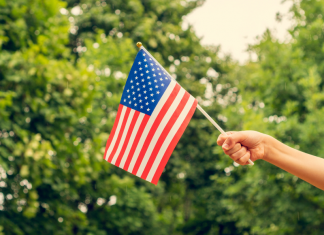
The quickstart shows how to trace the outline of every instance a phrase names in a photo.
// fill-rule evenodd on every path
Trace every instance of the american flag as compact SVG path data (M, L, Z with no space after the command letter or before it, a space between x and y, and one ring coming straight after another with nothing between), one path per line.
M145 50L141 49L137 55L126 82L113 128L108 139L105 151L104 159L112 164L121 168L131 173L156 185L168 160L189 122L197 106L197 100L187 92L165 72L161 66Z

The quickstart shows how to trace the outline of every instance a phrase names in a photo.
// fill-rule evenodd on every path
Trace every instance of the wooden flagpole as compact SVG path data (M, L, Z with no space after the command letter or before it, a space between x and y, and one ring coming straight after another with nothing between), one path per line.
M208 120L223 134L227 135L225 131L209 116L199 104L197 104L197 107ZM173 78L155 58L144 48L141 42L137 42L136 45L139 49L143 49L147 54L151 56L156 63L159 64L162 69L172 78ZM254 165L254 162L250 161L252 160L250 159L248 160L250 165ZM178 83L177 80L176 82Z

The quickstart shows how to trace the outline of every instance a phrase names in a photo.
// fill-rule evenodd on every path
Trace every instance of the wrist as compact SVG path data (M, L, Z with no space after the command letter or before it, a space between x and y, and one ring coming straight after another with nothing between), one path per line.
M268 135L264 134L263 138L262 143L264 147L264 151L263 160L268 161L268 163L272 155L273 149L276 144L274 143L275 139L272 137Z

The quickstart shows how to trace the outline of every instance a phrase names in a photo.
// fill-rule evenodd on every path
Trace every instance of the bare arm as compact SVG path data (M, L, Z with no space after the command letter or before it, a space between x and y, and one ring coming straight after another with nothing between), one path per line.
M218 144L221 145L225 153L230 156L233 160L242 165L246 165L248 159L255 161L259 159L262 159L281 168L286 171L291 173L317 187L324 190L324 159L294 149L284 144L272 137L255 131L243 131L241 132L231 132L228 136L224 135L220 135L217 141Z

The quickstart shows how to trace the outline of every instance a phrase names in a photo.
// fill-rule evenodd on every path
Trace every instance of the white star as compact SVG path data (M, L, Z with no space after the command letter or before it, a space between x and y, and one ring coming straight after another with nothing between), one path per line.
M143 57L144 56L147 54L143 53Z
M143 88L145 88L145 85L143 85Z
M145 94L146 92L144 89L143 93Z
M129 89L126 91L129 92Z
M138 97L141 97L141 94L138 94Z
M154 80L154 82L157 82L157 80Z
M140 88L138 88L137 91L140 91Z
M154 103L155 101L153 98L152 102Z
M136 74L138 72L136 71L133 73Z
M141 66L139 69L140 70L142 70Z
M168 79L166 76L165 79Z
M153 74L154 77L157 75Z
M149 60L152 60L150 57Z
M148 111L150 111L149 107L147 110Z
M152 88L150 88L150 91L152 91Z
M137 106L136 102L134 105L135 106Z
M157 88L158 88L158 85L154 86Z
M161 75L161 73L158 74Z
M161 92L157 91L157 95L158 94Z
M133 96L135 93L136 92L132 92Z
M136 79L138 79L137 75L135 78Z
M164 79L160 78L161 81Z
M150 104L148 103L147 101L146 105Z
M139 76L143 76L143 72L142 74Z
M158 67L157 70L160 70Z
M138 64L141 64L141 62L138 62Z
M150 79L150 76L148 76L147 79Z
M145 98L146 99L148 99L147 95Z
M144 106L140 106L141 110L143 107Z
M130 98L130 95L127 97Z
M163 82L161 85L162 86L164 86Z
M150 95L153 96L153 94Z
M151 63L151 66L153 66L153 63Z
M126 99L124 99L124 102L126 102Z
M144 79L140 80L143 82L144 82Z
M153 71L155 71L154 67L152 70Z
M132 90L134 87L135 86L131 86Z
M131 104L131 101L129 101L129 104Z
M149 73L148 69L146 72L147 73Z
M150 85L151 85L151 82L147 83Z
M142 101L143 100L139 100L140 104Z
M131 83L133 83L133 80L131 80Z
M144 63L145 62L148 60L144 59Z
M146 63L145 67L149 66L147 65Z
M138 81L136 84L137 85L139 85Z
M135 96L133 99L134 100L136 100Z

